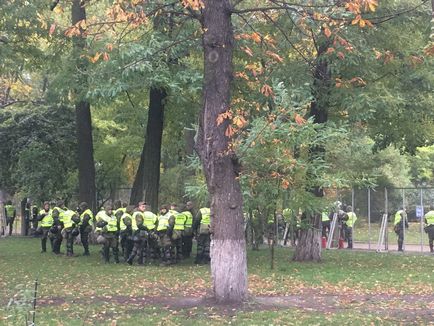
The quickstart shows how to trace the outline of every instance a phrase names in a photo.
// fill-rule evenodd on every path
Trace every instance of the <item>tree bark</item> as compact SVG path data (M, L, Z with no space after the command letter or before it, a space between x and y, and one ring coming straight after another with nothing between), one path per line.
M75 89L76 103L75 101L76 122L78 157L79 198L80 201L84 201L88 203L90 208L94 211L96 210L95 164L94 166L93 148L92 127L90 107L90 103L83 99L88 86L88 82L85 73L87 66L86 59L82 58L81 55L86 46L86 42L85 35L82 30L82 34L73 38L73 55L76 63L77 71L75 76L76 82ZM83 0L73 0L71 20L73 25L78 22L86 19L86 14Z
M314 100L311 103L309 116L313 118L315 123L327 123L328 117L329 95L331 83L331 75L329 70L328 63L322 56L326 51L329 46L329 40L324 40L320 45L318 49L317 61L313 77L314 78L312 92ZM303 225L308 226L304 229L300 230L300 238L298 242L294 253L293 260L298 261L321 261L321 214L317 213L309 215L303 215L302 219L304 220ZM310 157L313 159L319 156L325 156L325 149L321 146L310 147ZM323 189L316 187L309 190L317 197L324 197Z
M144 199L152 207L153 211L158 211L158 201L160 172L161 150L162 137L164 120L164 102L167 95L165 89L159 88L150 88L150 100L146 133L146 137L142 152L140 161L131 192L130 200L130 204L133 205Z
M232 76L233 31L231 20L231 8L229 0L214 1L206 0L202 18L204 58L203 106L200 117L196 149L202 161L208 189L211 199L211 229L212 233L211 250L211 268L214 296L218 302L240 302L247 298L247 273L246 244L244 235L242 205L242 195L238 178L239 164L234 154L228 152L229 139L224 135L229 122L226 121L218 126L216 122L218 115L228 110L230 103L230 91Z

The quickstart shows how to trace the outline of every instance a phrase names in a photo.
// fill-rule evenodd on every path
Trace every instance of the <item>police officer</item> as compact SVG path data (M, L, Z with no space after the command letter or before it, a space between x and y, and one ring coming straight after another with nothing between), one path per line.
M357 218L356 214L352 211L352 206L347 206L346 211L342 219L343 219L343 225L344 235L346 240L348 244L346 249L353 249L353 227L357 219Z
M12 234L13 228L13 224L15 220L16 216L16 208L12 205L12 201L10 200L9 199L6 203L6 204L4 207L4 212L6 220L6 226L10 225L9 226L9 236L13 235Z
M119 233L121 249L121 253L122 257L124 257L125 247L125 242L126 240L124 236L124 232L122 232L126 229L121 229L121 223L122 223L121 218L125 212L126 208L122 206L122 204L121 200L115 200L113 204L113 213L116 218L117 218ZM126 225L122 225L122 228L126 227L124 226Z
M194 221L193 228L195 232L197 240L197 254L195 260L195 264L205 264L210 262L210 229L211 219L210 208L204 207L199 210L196 216Z
M184 258L186 258L190 257L192 249L193 233L193 203L190 201L188 201L185 206L185 209L181 212L185 217L186 218L185 223L184 230L182 238L182 254Z
M431 205L430 207L430 211L425 214L424 217L425 227L424 229L426 233L427 233L429 238L429 242L430 252L433 253L434 253L433 243L434 241L434 205Z
M98 238L100 237L104 240L98 242L103 244L102 253L103 258L105 263L110 263L110 247L112 251L115 263L119 263L118 237L119 231L119 225L116 217L113 213L112 205L106 205L104 209L97 213L96 217L96 227L97 227L95 232L99 234Z
M74 257L73 246L75 237L79 234L78 226L80 222L80 219L78 213L70 209L66 208L63 213L63 219L62 217L63 227L61 233L66 242L66 256L70 257Z
M83 254L84 256L88 256L90 255L89 248L89 235L92 231L94 222L94 217L92 212L89 208L88 204L85 202L81 202L79 206L80 216L80 239L84 249L84 253Z
M126 208L119 221L119 227L121 235L121 238L124 244L123 255L125 263L131 254L133 247L133 220L132 216L135 207L132 205L126 206Z
M159 213L157 230L159 238L159 244L161 251L161 265L169 265L173 263L173 246L171 238L173 233L173 230L175 222L175 218L172 213L168 210L166 205L162 205Z
M175 223L173 229L172 239L173 249L175 250L174 259L175 257L174 262L176 262L181 261L183 257L182 252L182 238L184 233L185 225L187 217L183 214L178 211L178 207L176 204L172 204L171 207L170 212L175 218Z
M145 254L144 259L149 262L151 259L155 259L159 258L158 251L158 236L156 232L157 222L157 217L151 210L151 206L146 203L144 213L144 220L143 224L145 227L148 234L147 240L145 244L144 251Z
M31 203L30 214L30 220L32 224L32 229L31 231L35 237L39 235L38 230L39 224L38 217L39 211L37 205L36 205L33 203Z
M327 238L328 238L330 230L330 218L329 214L327 210L326 210L321 213L322 220L321 221L322 233L322 237Z
M63 228L63 214L66 208L63 200L57 200L56 205L52 210L53 224L51 228L50 229L50 233L49 235L53 242L53 253L59 255L57 254L61 254L60 250L62 241L63 240L61 232Z
M403 251L404 235L404 227L408 229L408 223L406 209L404 206L403 208L399 210L395 213L394 220L394 232L397 234L398 238L398 251Z
M132 220L133 242L134 242L132 251L127 260L128 265L132 265L135 257L138 256L138 264L143 266L143 250L145 243L147 239L147 231L144 225L144 214L146 203L141 200L137 205L136 209L132 216Z
M43 204L43 208L39 211L37 219L39 222L38 230L39 229L38 233L41 234L41 253L45 253L46 251L46 244L50 228L52 227L53 223L52 211L50 207L49 201L45 201ZM53 240L51 237L50 240L52 251L53 249Z

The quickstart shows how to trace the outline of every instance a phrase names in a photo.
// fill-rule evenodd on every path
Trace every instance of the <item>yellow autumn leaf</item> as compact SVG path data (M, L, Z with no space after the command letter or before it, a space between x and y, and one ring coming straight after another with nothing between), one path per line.
M283 58L281 57L277 54L273 52L268 50L267 52L266 50L266 55L270 56L270 57L276 61L281 63L282 61L283 63Z
M247 123L247 121L243 118L245 117L239 116L235 116L232 121L233 121L234 124L239 128L243 128Z
M232 125L228 125L228 126L225 132L225 136L228 137L232 137L234 134L234 129L230 126Z
M354 25L358 24L361 18L361 15L357 15L355 18L355 19L352 20L351 24Z
M245 52L247 54L252 57L253 56L253 52L249 47L245 46L246 47L241 47L241 50Z
M92 57L89 58L89 61L93 63L96 63L99 59L101 55L101 53L100 52L96 52L96 54Z
M302 116L297 113L296 113L294 118L295 122L299 125L302 125L306 123L306 121Z
M255 32L251 34L251 38L254 42L259 43L261 42L261 37L259 33Z
M265 96L267 97L271 96L274 97L274 93L272 89L269 85L265 84L264 84L261 89L261 93Z
M283 179L281 185L282 188L284 189L288 189L288 188L290 184L288 180L287 179Z

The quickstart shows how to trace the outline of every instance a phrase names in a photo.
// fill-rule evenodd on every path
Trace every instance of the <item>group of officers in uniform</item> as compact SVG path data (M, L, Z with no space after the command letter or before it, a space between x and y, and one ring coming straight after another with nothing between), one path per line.
M109 262L111 254L115 262L119 263L119 255L129 264L133 264L136 259L138 264L160 260L162 264L169 265L191 256L193 236L197 238L197 251L195 263L200 264L210 263L210 209L205 207L198 210L197 214L193 214L193 205L190 201L180 206L174 204L161 206L158 214L153 213L150 206L142 201L135 206L123 204L118 199L113 205L106 205L94 216L87 203L83 201L75 211L67 208L61 199L55 203L44 202L43 207L39 212L34 206L29 206L28 211L36 235L41 236L41 246L42 252L47 252L47 240L51 242L52 253L60 254L61 243L65 239L67 256L74 256L73 247L75 239L79 236L84 249L83 255L89 255L89 237L91 233L95 232L97 242L102 245L101 253L105 262ZM353 227L358 217L350 206L343 207L341 203L337 203L337 220L339 224L339 237L348 243L347 249L353 249ZM398 251L403 251L405 229L409 226L405 206L394 214L393 223L398 242ZM430 251L434 254L434 205L431 205L430 210L424 215L425 231L428 235ZM10 236L16 215L16 210L11 201L7 201L4 207L4 215ZM330 225L335 212L322 213L322 236L327 239L330 235ZM281 214L283 218L292 221L296 221L293 234L295 243L300 227L300 220L293 218L292 210L286 208ZM285 244L289 234L286 230L284 234ZM269 231L274 234L274 226ZM269 225L275 224L271 221Z
M41 238L41 253L47 252L47 242L51 242L51 249L54 254L60 254L61 243L65 240L66 248L66 256L74 256L74 242L79 236L84 250L83 256L90 255L89 248L89 237L94 232L97 243L102 245L101 254L106 263L110 262L110 257L113 257L114 262L119 263L121 258L125 262L131 265L136 261L139 265L154 261L166 265L174 264L191 255L193 238L196 237L197 243L197 252L194 263L201 264L206 264L210 262L210 230L211 218L210 209L206 207L199 209L197 214L193 214L193 203L189 201L181 206L174 204L161 206L158 214L154 214L147 203L140 201L136 206L123 204L119 199L112 204L106 204L95 216L86 202L80 203L76 210L69 209L65 205L64 201L60 200L54 203L44 202L42 208L32 218L35 230L35 234ZM12 213L8 202L5 206L6 219Z
M338 202L337 207L337 222L339 223L340 237L348 243L347 249L353 249L353 227L357 219L357 217L351 206L343 207ZM397 237L398 251L404 251L403 248L404 243L405 231L409 226L406 207L403 207L394 213L393 218L393 229ZM424 216L424 231L427 233L429 241L430 252L434 254L434 205L431 205L429 211ZM330 236L330 225L335 213L333 212L329 213L325 212L322 215L322 237L327 238Z

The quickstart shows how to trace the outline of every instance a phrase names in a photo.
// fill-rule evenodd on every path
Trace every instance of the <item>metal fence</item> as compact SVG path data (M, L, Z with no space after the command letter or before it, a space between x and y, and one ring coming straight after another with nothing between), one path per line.
M409 224L409 228L404 230L404 250L412 251L429 252L428 242L428 238L423 228L423 215L430 210L430 205L434 205L434 188L386 188L380 189L367 188L363 189L341 189L336 192L336 199L346 205L351 205L358 218L353 228L353 240L356 248L383 250L397 250L397 236L393 230L393 222L395 213L403 207L406 207ZM380 242L381 223L384 215L387 214L386 224L387 223L383 241Z

